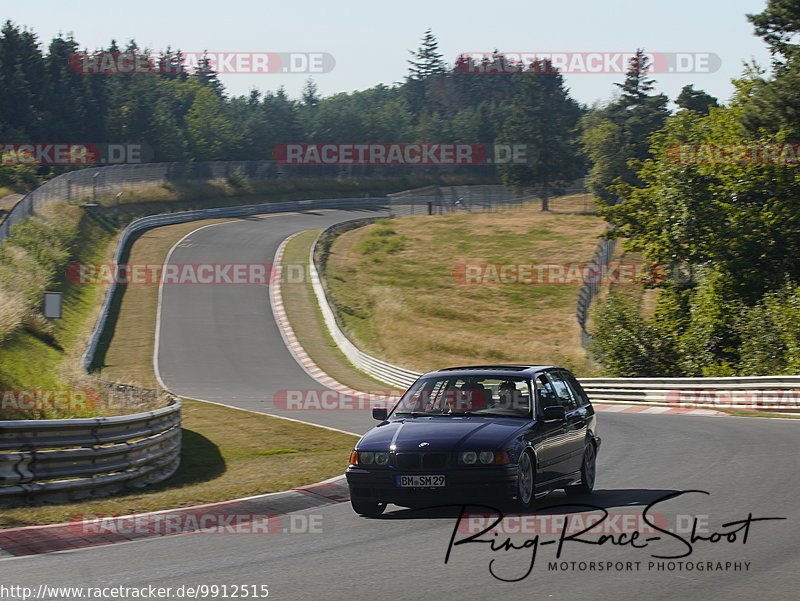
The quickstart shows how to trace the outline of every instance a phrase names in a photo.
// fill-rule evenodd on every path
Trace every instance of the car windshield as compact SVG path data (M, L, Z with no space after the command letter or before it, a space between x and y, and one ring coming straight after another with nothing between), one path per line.
M531 413L531 392L529 380L523 376L448 376L432 377L419 380L406 392L395 407L395 414L399 416L461 416L468 415L522 417L529 417Z

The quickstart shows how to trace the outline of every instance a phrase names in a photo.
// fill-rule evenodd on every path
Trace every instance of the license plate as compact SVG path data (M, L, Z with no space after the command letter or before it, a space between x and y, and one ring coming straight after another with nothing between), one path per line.
M396 477L398 487L445 487L445 475L400 475Z

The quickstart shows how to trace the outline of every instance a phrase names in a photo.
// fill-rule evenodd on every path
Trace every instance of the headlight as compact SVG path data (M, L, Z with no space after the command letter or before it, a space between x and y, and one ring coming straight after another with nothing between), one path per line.
M510 463L510 459L508 453L504 451L500 451L496 452L492 451L465 451L459 453L458 458L459 463L469 465L505 465Z
M369 465L373 463L375 459L375 454L372 452L359 452L359 464Z
M375 463L378 465L387 465L389 461L389 454L385 452L379 452L374 454Z
M468 451L460 453L460 459L462 463L470 465L474 464L478 461L478 456L476 452L472 451Z

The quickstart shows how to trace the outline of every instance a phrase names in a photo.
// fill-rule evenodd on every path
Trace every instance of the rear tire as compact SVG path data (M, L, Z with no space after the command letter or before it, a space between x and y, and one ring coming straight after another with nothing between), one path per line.
M381 503L374 501L360 500L351 498L351 505L355 513L367 517L373 517L371 518L379 517L384 511L386 507L386 503Z
M596 475L596 450L593 442L587 442L585 449L581 470L581 481L579 484L566 487L564 492L569 496L581 496L591 494L594 487Z

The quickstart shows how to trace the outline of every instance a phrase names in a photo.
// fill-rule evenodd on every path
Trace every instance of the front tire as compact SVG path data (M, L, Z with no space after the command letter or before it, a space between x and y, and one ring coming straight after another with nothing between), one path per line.
M367 517L375 518L380 516L384 511L386 507L386 503L381 503L374 501L360 500L351 498L351 505L355 513Z
M534 505L535 501L535 477L534 460L530 452L524 451L520 457L517 473L516 502L516 506L523 510L531 509Z
M594 487L596 475L596 450L595 445L591 442L587 442L585 449L581 470L581 481L578 485L569 486L564 489L568 496L581 496L591 494Z

